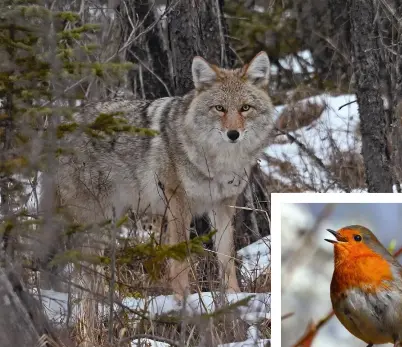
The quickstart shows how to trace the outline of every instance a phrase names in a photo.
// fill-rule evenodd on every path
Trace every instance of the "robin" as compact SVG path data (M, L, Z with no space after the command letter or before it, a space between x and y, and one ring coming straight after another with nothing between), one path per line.
M366 343L371 347L375 344L394 343L394 347L402 347L402 267L396 260L378 240L370 230L360 225L351 225L335 231L330 229L328 231L335 236L336 240L324 239L334 245L334 271L330 288L331 301L335 314L339 320L349 332Z

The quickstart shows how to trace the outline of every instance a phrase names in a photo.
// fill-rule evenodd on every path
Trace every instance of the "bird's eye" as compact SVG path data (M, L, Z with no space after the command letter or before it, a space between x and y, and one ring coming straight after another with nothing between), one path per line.
M216 105L215 108L218 112L224 112L224 107L220 105Z
M250 105L245 104L245 106L244 104L241 108L241 112L245 112L249 110L250 110Z
M361 235L354 235L354 240L358 242L362 241L362 239Z

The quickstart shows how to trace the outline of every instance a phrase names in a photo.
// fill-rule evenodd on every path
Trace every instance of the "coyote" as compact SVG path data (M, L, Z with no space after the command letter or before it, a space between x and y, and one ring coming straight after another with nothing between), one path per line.
M61 157L57 178L58 189L62 204L66 207L78 222L97 222L112 217L112 210L118 217L130 209L160 215L166 214L168 243L173 244L187 240L192 216L208 212L212 226L217 231L213 238L227 291L240 292L232 254L234 250L232 222L236 200L246 186L251 167L268 144L274 127L272 103L267 91L270 65L266 52L260 52L248 65L236 70L223 69L209 63L201 57L194 57L192 64L192 76L195 89L182 97L166 97L154 101L134 100L117 100L87 105L75 116L78 122L93 121L101 113L119 112L132 126L153 129L159 133L155 136L141 136L120 132L103 138L94 138L82 135L66 139L76 154ZM188 265L184 262L170 261L169 274L174 292L182 296L188 288Z

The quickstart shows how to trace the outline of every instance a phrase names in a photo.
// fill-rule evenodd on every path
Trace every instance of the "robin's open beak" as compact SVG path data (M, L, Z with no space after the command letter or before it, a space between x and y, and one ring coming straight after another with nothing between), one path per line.
M329 232L333 235L334 235L337 240L327 239L324 240L333 244L339 243L338 242L338 236L337 232L331 229L325 229Z

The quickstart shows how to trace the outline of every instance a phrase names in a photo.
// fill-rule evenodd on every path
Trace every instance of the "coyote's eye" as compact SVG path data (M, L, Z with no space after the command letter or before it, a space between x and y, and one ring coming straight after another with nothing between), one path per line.
M249 110L250 110L250 105L245 104L245 106L244 104L241 108L241 112L245 112Z
M215 108L218 112L224 112L224 107L220 105L216 105Z

